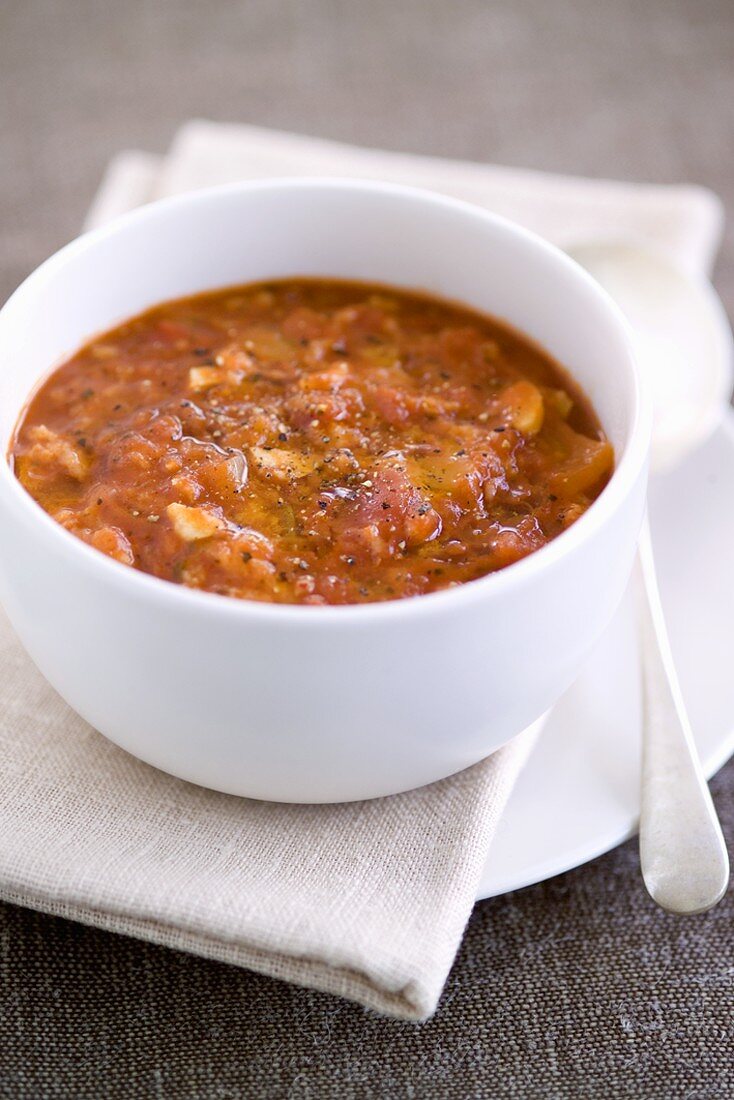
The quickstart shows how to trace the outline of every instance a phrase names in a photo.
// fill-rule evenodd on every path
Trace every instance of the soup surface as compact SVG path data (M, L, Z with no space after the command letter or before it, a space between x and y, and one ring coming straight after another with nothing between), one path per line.
M287 603L342 604L394 599L426 593L477 578L511 564L547 543L577 519L601 491L612 472L613 453L588 402L562 370L536 345L497 321L445 301L389 288L334 280L296 279L227 289L159 305L89 343L54 372L35 394L17 429L11 456L17 476L28 492L61 526L115 560L176 583L235 597Z

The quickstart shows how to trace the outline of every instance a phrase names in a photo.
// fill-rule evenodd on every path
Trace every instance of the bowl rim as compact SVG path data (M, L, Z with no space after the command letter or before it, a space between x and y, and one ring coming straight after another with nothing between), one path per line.
M553 540L515 563L471 581L420 596L360 604L308 605L241 599L176 584L120 563L83 542L58 524L22 486L13 473L5 450L0 460L0 489L41 533L45 531L59 555L81 555L87 569L96 571L101 581L159 603L188 606L191 611L287 625L296 628L316 628L333 623L363 625L450 611L481 599L513 591L587 543L629 495L649 456L652 422L651 400L637 367L629 323L609 294L572 258L534 232L481 206L424 188L351 177L294 176L265 178L218 185L154 201L117 217L102 226L83 233L51 255L25 278L0 308L0 329L13 308L76 256L95 244L171 211L184 210L234 195L256 193L261 191L322 189L387 195L473 217L519 238L573 273L614 319L626 350L631 384L632 417L623 450L606 487L581 517Z

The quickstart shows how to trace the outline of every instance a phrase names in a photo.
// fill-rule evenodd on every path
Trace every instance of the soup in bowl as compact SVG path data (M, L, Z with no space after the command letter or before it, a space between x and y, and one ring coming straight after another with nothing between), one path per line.
M248 285L166 303L96 338L46 379L23 416L10 452L14 469L23 486L63 527L114 559L175 583L239 598L323 606L401 598L441 590L505 567L543 546L577 520L604 489L613 468L613 450L584 394L548 355L499 323L447 303L378 285L303 279Z
M81 715L122 747L175 775L231 793L292 801L330 801L379 796L433 781L481 759L540 716L567 688L619 602L630 570L644 502L649 426L623 321L613 304L579 267L535 236L473 207L412 189L345 181L300 180L238 185L155 204L74 242L27 279L0 314L2 444L8 459L0 472L0 592L12 622L40 670Z

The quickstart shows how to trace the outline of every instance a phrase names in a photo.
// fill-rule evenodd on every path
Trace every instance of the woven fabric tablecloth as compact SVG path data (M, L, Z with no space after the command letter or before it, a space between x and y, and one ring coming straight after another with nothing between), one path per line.
M163 152L180 121L192 115L239 120L378 146L472 158L571 173L708 184L734 209L730 140L734 127L734 10L728 0L559 0L348 2L336 6L327 0L169 0L115 4L91 0L6 0L0 23L0 294L5 295L38 261L76 232L109 156L125 145ZM734 1094L734 895L708 915L680 921L655 909L641 887L633 841L587 866L537 887L478 905L437 1015L422 1026L389 1022L334 998L9 906L0 907L0 1097L15 1098L300 1098L551 1097L716 1100ZM734 762L711 785L730 842L734 837ZM730 235L717 272L717 284L731 313L734 308L734 251Z

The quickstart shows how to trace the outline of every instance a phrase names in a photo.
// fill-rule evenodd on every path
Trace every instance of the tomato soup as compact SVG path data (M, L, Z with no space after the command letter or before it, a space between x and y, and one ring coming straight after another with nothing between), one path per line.
M158 305L90 342L52 374L34 395L17 429L10 456L19 481L45 511L75 536L121 563L178 584L243 599L302 604L350 604L394 599L428 593L478 578L512 564L552 540L577 519L601 492L613 469L613 451L587 399L560 366L523 335L492 318L439 299L388 287L322 279L291 279L216 291Z

